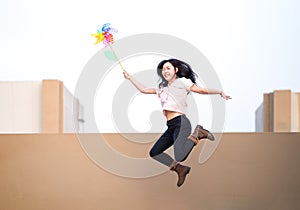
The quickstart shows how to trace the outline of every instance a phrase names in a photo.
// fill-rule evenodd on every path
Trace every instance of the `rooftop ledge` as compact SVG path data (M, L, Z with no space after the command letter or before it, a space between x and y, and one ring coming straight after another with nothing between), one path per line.
M134 209L157 209L275 209L300 209L300 151L300 133L245 133L215 133L217 140L213 142L202 140L193 150L190 156L183 164L190 165L192 169L183 186L178 189L176 185L177 175L148 157L148 151L160 134L141 134L137 133L125 134L108 133L94 134L0 134L0 141L0 201L2 209ZM172 155L172 147L168 152Z

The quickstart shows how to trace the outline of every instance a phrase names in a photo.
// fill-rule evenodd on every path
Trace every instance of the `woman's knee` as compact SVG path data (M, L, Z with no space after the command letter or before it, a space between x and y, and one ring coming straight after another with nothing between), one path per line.
M153 157L159 154L160 153L156 153L158 152L156 151L152 148L149 152L150 157Z

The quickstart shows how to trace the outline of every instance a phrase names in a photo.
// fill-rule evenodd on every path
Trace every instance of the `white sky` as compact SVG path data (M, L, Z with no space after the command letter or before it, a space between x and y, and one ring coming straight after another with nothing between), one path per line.
M191 43L203 53L214 67L222 83L224 91L234 98L227 103L225 132L255 131L255 111L263 99L263 93L270 92L279 89L290 89L295 92L300 92L299 80L300 72L300 13L300 3L296 0L226 0L194 1L190 0L182 1L176 0L162 1L154 0L150 1L126 0L105 1L49 0L1 0L0 5L0 69L1 81L33 81L45 79L57 79L62 80L68 89L73 93L80 74L87 62L102 46L93 46L94 40L90 35L96 30L97 25L109 22L120 31L115 35L115 39L142 33L160 33L172 35ZM115 79L115 85L120 84L123 80L121 73ZM136 71L135 67L129 63L125 69ZM114 130L108 126L105 131L108 132ZM154 69L157 65L156 59L152 65ZM149 68L149 63L145 63L145 69ZM207 124L211 119L203 119ZM110 86L108 84L107 89L108 95Z

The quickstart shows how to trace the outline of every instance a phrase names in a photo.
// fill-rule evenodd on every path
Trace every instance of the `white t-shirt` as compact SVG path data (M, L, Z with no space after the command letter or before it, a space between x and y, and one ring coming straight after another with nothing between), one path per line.
M187 101L187 95L189 92L191 87L194 83L189 79L183 77L181 78L177 78L174 82L169 85L168 86L156 89L157 94L160 99L163 111L164 110L173 111L185 114L187 109L187 104L186 99Z

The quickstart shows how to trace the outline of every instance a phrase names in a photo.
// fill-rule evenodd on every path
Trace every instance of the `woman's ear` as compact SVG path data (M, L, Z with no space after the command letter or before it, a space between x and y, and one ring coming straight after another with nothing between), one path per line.
M178 71L178 68L176 66L175 68L175 73L179 72Z

